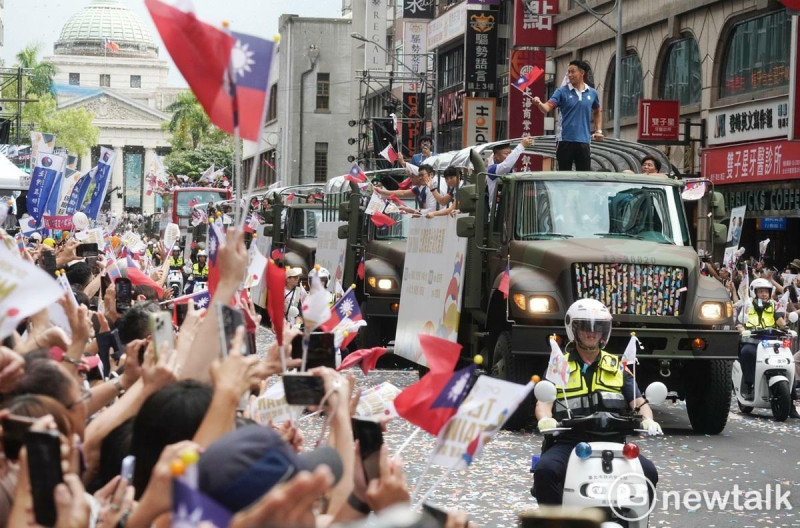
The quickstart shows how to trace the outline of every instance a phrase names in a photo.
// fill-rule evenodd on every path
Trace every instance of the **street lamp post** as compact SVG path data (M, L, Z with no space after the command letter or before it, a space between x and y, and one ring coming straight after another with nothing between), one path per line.
M420 82L424 85L426 91L430 88L433 94L432 109L432 113L434 113L431 117L432 131L435 143L436 140L437 128L437 122L434 110L435 110L438 96L436 82L432 86L428 81L426 75L418 72L412 69L401 60L396 58L398 64L406 70L418 78ZM357 32L350 33L351 38L361 41L367 44L374 45L389 55L393 55L390 51L380 44L369 39Z

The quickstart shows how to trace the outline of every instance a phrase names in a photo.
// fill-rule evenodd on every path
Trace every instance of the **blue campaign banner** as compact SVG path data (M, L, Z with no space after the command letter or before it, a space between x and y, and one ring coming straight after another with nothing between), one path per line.
M58 211L58 206L60 202L61 191L64 180L64 171L60 171L56 176L51 187L51 191L48 197L44 210L44 216L56 215Z
M101 146L101 155L97 165L94 179L95 183L95 187L91 196L90 201L84 212L91 220L96 220L99 213L107 191L110 181L111 171L116 160L116 155L114 151Z
M784 231L787 229L787 217L769 217L759 219L759 230Z
M73 215L83 203L86 197L89 188L98 168L95 167L81 177L72 189L72 191L67 199L64 214L69 215Z
M26 204L28 213L35 221L39 226L55 182L58 176L62 171L65 164L65 158L59 155L46 153L39 153L36 158L29 188L26 199Z

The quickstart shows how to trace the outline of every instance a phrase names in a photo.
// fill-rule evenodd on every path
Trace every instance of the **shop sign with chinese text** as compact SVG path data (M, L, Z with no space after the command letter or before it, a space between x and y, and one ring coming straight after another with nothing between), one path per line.
M638 141L678 141L680 128L680 102L675 100L640 99L638 109Z
M535 66L544 70L546 57L544 51L536 50L512 50L510 60L508 118L508 138L519 138L525 135L537 136L544 134L544 116L533 104L532 98L538 96L543 99L545 88L544 76L541 75L523 91L513 85L522 75L529 76ZM517 170L541 170L542 164L541 157L525 153L521 155L515 168Z
M788 97L780 97L771 99L762 100L710 110L707 122L707 141L709 145L714 145L745 141L755 141L779 137L787 137L789 130L789 110Z
M496 61L497 49L497 23L495 13L487 11L468 11L467 30L465 36L465 75L467 91L494 91L496 87L496 76L497 66Z
M514 0L514 17L513 46L555 47L557 45L556 38L557 33L553 23L554 15L558 15L558 0Z
M702 156L702 175L712 181L717 185L766 181L796 179L800 178L800 142L794 142L783 140L743 144L732 146L708 149L704 149Z

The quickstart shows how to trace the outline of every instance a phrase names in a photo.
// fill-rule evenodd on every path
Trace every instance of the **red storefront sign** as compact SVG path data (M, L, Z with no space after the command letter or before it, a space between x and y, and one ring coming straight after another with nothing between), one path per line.
M405 118L401 125L402 142L401 143L402 154L409 158L417 151L419 138L422 134L423 124L423 120L425 109L425 93L413 93L403 92L403 106L405 114Z
M784 140L768 141L716 148L704 149L702 155L702 175L712 181L717 185L793 179L800 179L800 142L795 142Z
M512 50L510 57L508 119L508 138L519 138L525 135L537 136L544 134L544 116L533 104L532 98L538 96L544 100L545 83L544 75L540 75L537 80L525 89L524 93L513 85L521 75L529 75L535 65L544 70L546 57L545 51L523 50ZM516 165L515 170L541 170L543 160L538 156L523 154Z
M680 128L680 102L675 100L640 99L638 107L638 141L678 141Z
M558 0L514 0L514 19L513 46L556 47L556 30L553 23L554 15L558 15Z

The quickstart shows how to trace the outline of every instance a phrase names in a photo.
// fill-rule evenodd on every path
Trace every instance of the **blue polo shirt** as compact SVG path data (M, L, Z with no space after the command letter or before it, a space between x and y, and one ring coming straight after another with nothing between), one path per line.
M585 83L585 90L579 93L570 83L557 89L548 101L557 107L561 114L561 140L566 141L584 143L591 143L592 110L600 107L598 92Z

